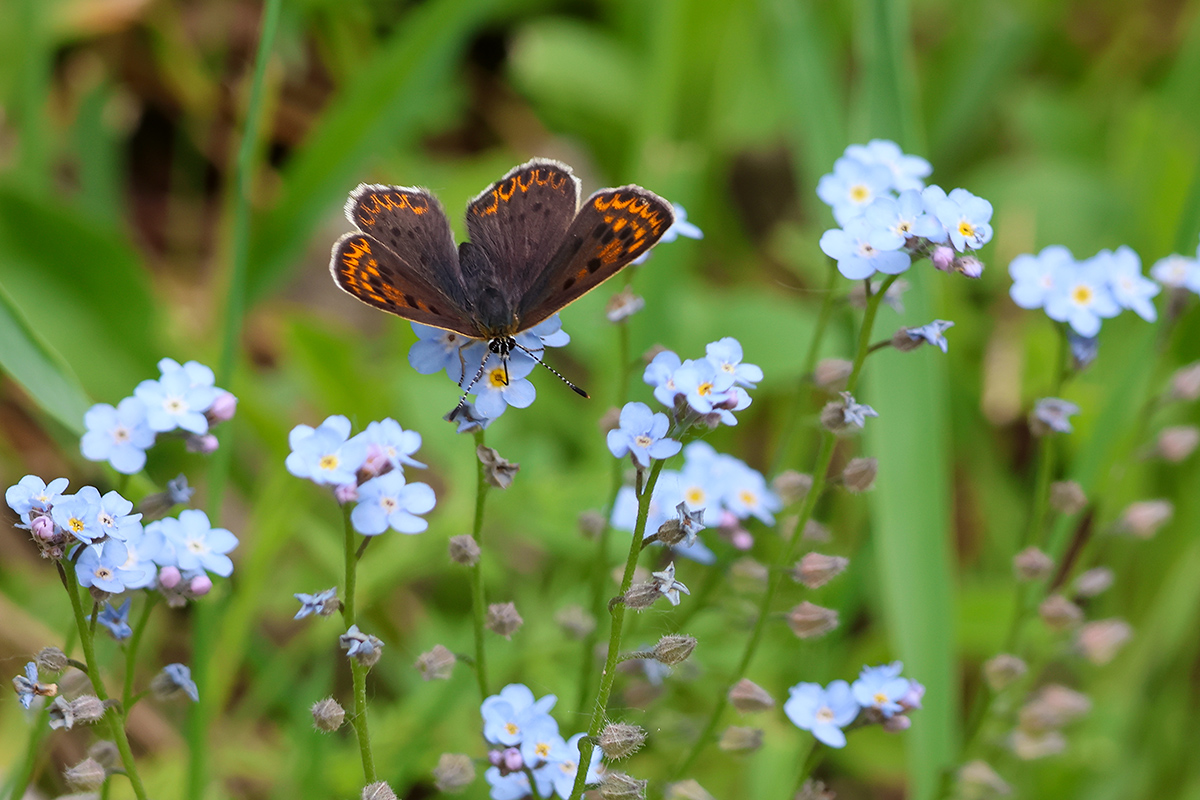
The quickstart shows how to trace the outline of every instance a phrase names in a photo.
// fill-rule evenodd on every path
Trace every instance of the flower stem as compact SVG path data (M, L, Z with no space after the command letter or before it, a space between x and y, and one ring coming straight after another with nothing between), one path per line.
M606 660L587 735L581 738L579 743L580 755L576 777L570 800L579 800L582 796L586 782L586 777L597 737L604 723L606 710L615 679L626 609L623 602L612 603L611 612L612 623ZM664 464L660 459L652 463L649 475L638 499L638 515L620 589L621 597L629 590L641 551L653 491Z
M137 653L152 610L158 598L158 594L153 592L146 592L146 597L141 614L137 621L126 649L126 665L122 698L122 705L126 714L130 713L134 701L133 688Z
M365 780L368 785L377 781L371 746L367 715L366 688L366 668L351 657L350 662L352 674L354 701L354 712L351 722L355 730L359 745ZM355 596L356 592L357 550L356 534L352 525L350 516L351 508L348 504L343 507L344 525L345 586L342 611L344 622L347 628L356 625L356 611Z
M804 784L811 776L825 755L825 749L821 743L814 738L809 748L798 775L793 792L786 795L790 800L802 790Z
M109 699L100 676L95 656L94 645L79 594L75 565L68 559L61 559L58 563L60 576L70 598L87 668L87 674L98 699L103 703ZM106 716L126 774L138 800L146 800L147 796L134 760L131 747L125 729L125 709L119 705L108 708Z
M823 431L813 473L813 485L805 497L796 527L782 551L782 555L771 568L771 578L760 602L756 621L734 675L728 682L733 686L745 676L761 641L772 603L788 573L786 566L794 560L806 525L811 518L816 505L826 486L828 472L836 445L836 438L830 431ZM863 365L870 350L870 337L878 307L895 276L888 276L879 291L869 296L859 337L858 351L847 384L847 392L853 392L857 384ZM727 694L721 693L701 734L684 760L675 772L676 779L686 773L692 768L712 737L728 702Z
M475 651L475 670L478 685L482 699L488 698L485 639L486 601L483 579L481 551L479 559L470 567ZM486 499L490 488L486 478L486 468L476 454L477 486L473 530L473 538L482 551L482 533ZM476 449L485 446L484 430L475 431L474 438Z

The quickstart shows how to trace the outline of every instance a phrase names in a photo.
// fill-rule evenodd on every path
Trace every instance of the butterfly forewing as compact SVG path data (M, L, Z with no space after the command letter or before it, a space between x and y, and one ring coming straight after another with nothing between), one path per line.
M587 199L568 230L565 239L547 265L517 304L519 330L530 328L601 284L655 244L674 221L673 209L665 200L639 186L629 185L597 192Z
M579 182L567 165L549 159L535 159L514 169L475 198L467 207L466 224L470 241L484 252L491 266L496 285L509 294L508 301L514 307L530 284L543 269L562 242L576 214L579 201Z
M470 315L441 289L432 283L407 260L370 235L353 231L340 237L333 247L331 259L331 274L340 288L367 304L415 322L457 332L470 337L478 337L478 330Z

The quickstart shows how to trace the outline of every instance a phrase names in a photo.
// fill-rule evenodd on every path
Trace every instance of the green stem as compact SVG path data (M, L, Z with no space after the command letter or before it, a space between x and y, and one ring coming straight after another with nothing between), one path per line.
M626 609L623 602L612 603L611 613L612 622L607 656L587 735L581 738L579 745L580 753L579 766L570 800L579 800L582 796L596 738L600 732L605 720L607 706L615 680ZM624 596L631 586L640 553L648 517L651 498L664 462L660 460L653 462L649 475L639 497L638 514L622 581L619 596Z
M760 602L755 623L734 675L728 682L732 686L745 677L763 636L772 603L788 574L786 567L795 559L805 526L811 518L816 505L826 486L828 472L836 445L836 435L824 430L813 471L813 486L805 496L797 524L783 550L782 555L771 568L771 578ZM858 349L851 374L847 382L847 391L853 393L870 349L870 337L879 304L896 276L889 276L876 294L869 296L859 337ZM684 760L675 772L675 779L687 773L694 765L713 735L728 702L727 694L721 693L701 734Z
M130 712L133 702L133 688L137 653L152 610L159 596L156 592L147 592L141 614L136 623L126 649L126 664L122 702L126 715Z
M367 669L352 657L350 663L352 674L354 701L354 712L351 721L357 735L366 784L376 783L377 779L371 747L367 716L366 683ZM348 629L356 624L356 605L357 537L350 519L351 505L343 506L345 575L344 592L342 612L345 625Z
M825 749L819 741L814 738L811 743L796 780L794 791L788 794L789 800L800 792L804 784L811 776L824 757Z
M100 676L94 650L94 643L79 594L75 565L68 559L61 559L58 563L62 580L70 598L87 668L87 674L98 699L103 703L109 699ZM125 710L121 707L112 706L107 709L105 716L109 724L114 741L120 754L123 767L138 800L146 800L147 796L136 765L125 729Z
M486 600L483 578L481 551L480 557L471 568L471 578L475 655L475 671L481 698L486 699L488 695L485 642ZM491 485L487 482L485 466L476 453L477 481L473 531L473 537L482 551L482 534L486 500ZM485 446L484 430L477 430L474 435L476 449Z

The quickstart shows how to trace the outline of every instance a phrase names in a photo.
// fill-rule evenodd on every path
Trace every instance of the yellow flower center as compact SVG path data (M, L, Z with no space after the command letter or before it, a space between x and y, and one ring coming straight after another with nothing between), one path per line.
M548 743L539 742L535 747L536 754L543 759L548 758L551 749Z
M976 228L968 221L964 219L958 225L958 230L965 238L974 238L976 234Z
M68 520L68 526L72 532L77 534L82 531L85 527L84 521L78 518L73 517Z
M757 498L755 494L748 490L743 490L739 492L739 498L744 505L751 506L756 505Z
M1091 301L1093 294L1092 289L1086 285L1081 284L1074 287L1071 293L1071 297L1074 302L1081 305L1087 304Z
M849 192L850 199L856 203L861 203L865 202L869 199L871 194L869 188L861 184L850 187Z
M517 735L520 730L518 726L515 723L507 722L504 727L506 732L510 735Z
M877 705L881 705L888 702L889 698L882 692L877 692L873 695L873 699Z
M508 385L503 367L489 371L488 381L493 388L500 389Z
M896 228L897 232L904 234L910 233L912 229L912 223L908 221L903 221L898 224Z
M319 462L320 469L325 470L332 470L338 468L339 460L337 456L333 454L327 454L329 455L322 456Z
M694 487L686 491L685 497L689 506L696 507L702 505L705 501L706 494L702 489Z
M713 386L710 382L706 382L699 385L697 389L698 394L702 397L707 397L713 392Z

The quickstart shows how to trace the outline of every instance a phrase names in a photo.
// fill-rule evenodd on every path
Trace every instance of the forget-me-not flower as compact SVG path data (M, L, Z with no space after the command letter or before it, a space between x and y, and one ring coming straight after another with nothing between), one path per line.
M758 382L763 379L763 372L761 368L753 364L743 363L743 349L739 341L731 337L726 337L706 345L706 359L712 363L719 371L732 375L734 383L749 388L756 388Z
M331 588L314 594L300 593L295 593L294 597L301 603L301 607L295 615L293 619L300 619L313 614L326 616L338 607L336 586Z
M654 397L663 405L669 408L674 407L674 398L678 393L674 380L674 374L682 365L680 357L672 351L666 350L655 355L644 371L643 378L646 383L654 388Z
M1058 273L1055 280L1056 288L1046 298L1045 311L1051 319L1061 322L1066 322L1078 333L1084 336L1094 336L1099 332L1102 318L1111 318L1120 313L1120 308L1110 291L1107 265L1101 260L1093 259L1075 263Z
M194 702L198 702L199 696L197 685L191 677L190 668L181 663L173 663L165 666L156 677L160 687L168 692L182 692Z
M40 477L33 475L26 475L15 485L8 487L5 497L10 508L17 513L25 524L29 524L29 516L32 511L47 512L61 497L69 483L67 478L57 478L46 484Z
M790 720L799 728L811 731L818 740L831 747L840 748L845 746L846 738L842 729L855 720L860 709L847 682L843 680L835 680L823 689L819 684L802 682L789 689L789 699L784 703L783 710Z
M851 393L843 391L839 393L843 402L842 412L843 416L843 423L848 426L854 426L860 428L865 428L865 418L870 417L879 417L878 412L868 405L858 403Z
M367 536L378 535L390 528L401 533L412 534L420 533L428 529L428 522L417 515L427 513L435 507L436 499L432 488L423 483L407 483L402 472L394 470L364 482L358 489L358 503L351 513L351 522L355 530Z
M931 175L932 167L928 161L918 156L904 154L897 142L881 139L872 139L865 145L852 144L846 147L843 155L866 165L878 164L887 167L891 175L891 187L898 192L909 190L921 190L924 186L923 179Z
M223 577L229 577L233 570L233 563L227 554L237 547L239 541L229 530L222 528L213 528L206 512L196 509L188 509L180 512L178 519L168 517L150 524L147 528L153 528L158 531L173 550L176 566L184 572L201 569Z
M480 414L493 419L501 415L508 406L525 408L532 404L536 396L536 388L527 378L536 366L536 362L525 354L518 352L510 355L506 363L498 357L489 357L483 375L475 385L474 392L476 396L475 407Z
M1060 245L1051 245L1042 249L1037 255L1029 254L1018 255L1009 265L1009 272L1013 283L1009 290L1011 298L1020 308L1031 309L1044 307L1048 298L1055 293L1068 271L1074 264L1074 258L1068 249Z
M1073 429L1069 417L1079 413L1080 409L1076 404L1063 399L1050 397L1039 399L1035 404L1032 414L1033 420L1049 431L1064 433L1071 433Z
M118 539L125 540L141 529L141 513L132 513L134 503L125 499L117 491L111 491L102 496L96 488L91 486L84 486L78 492L76 496L84 499L95 511L98 531L101 536L105 535Z
M98 505L92 502L88 496L80 494L59 497L51 509L51 515L56 525L61 529L84 543L90 543L95 539L106 535L100 526Z
M608 448L615 457L622 458L628 454L640 468L648 468L652 459L662 460L675 455L682 448L679 442L665 437L670 423L665 414L652 412L644 403L630 402L625 405L620 414L620 427L607 433Z
M147 423L152 431L163 432L179 429L196 434L208 433L208 422L204 413L213 403L219 392L213 385L197 384L188 370L181 367L167 372L158 380L144 380L135 388L134 396L145 405Z
M148 526L144 528L139 525L136 529L130 530L123 541L126 547L127 559L119 568L120 577L127 589L137 589L146 588L154 584L157 573L157 560L160 556L164 547L164 541L160 530L157 526L152 529ZM171 561L176 560L172 551Z
M863 708L877 709L883 717L888 718L903 710L900 701L910 692L910 680L899 677L902 670L902 663L898 661L891 664L874 667L863 667L859 677L851 686L853 697Z
M56 692L56 687L52 688L39 683L39 672L36 662L30 661L25 666L23 675L15 676L12 681L20 703L24 709L28 710L36 696L51 696Z
M126 397L115 407L103 403L94 405L85 413L84 420L87 431L81 439L80 448L85 458L92 461L106 461L121 474L135 474L145 466L146 452L155 443L155 433L148 424L146 407L141 399L134 397Z
M120 569L128 559L127 549L121 540L109 539L103 542L86 546L76 563L76 568L79 584L87 588L93 587L111 594L115 594L125 591L126 587L121 577Z
M386 418L384 420L370 422L364 431L353 438L364 440L367 444L367 454L366 465L369 470L377 473L382 471L382 463L388 464L393 469L402 471L404 465L425 468L424 464L411 457L420 448L422 440L420 434L415 431L405 430L394 419Z
M1161 292L1161 287L1141 273L1141 261L1137 253L1127 246L1122 245L1114 253L1104 249L1094 258L1107 268L1110 289L1113 297L1121 307L1131 309L1146 321L1153 322L1157 320L1157 311L1151 299Z
M708 359L687 360L674 372L673 379L678 393L683 394L690 408L700 414L712 413L715 403L725 399L725 393L733 386L734 376L719 369Z
M1174 289L1185 288L1200 294L1200 260L1176 254L1172 254L1156 262L1150 271L1151 276L1166 287Z
M129 615L132 598L127 598L120 607L114 608L111 603L105 603L97 618L97 623L105 628L118 641L123 641L131 637L133 632L129 624Z
M948 353L948 343L943 333L955 324L951 321L936 320L923 326L904 329L909 339L915 342L922 340L938 348L944 353Z
M651 573L655 584L661 594L666 597L673 606L678 606L680 602L680 592L690 595L690 590L681 582L675 579L675 567L672 561L664 570Z
M892 185L892 174L889 168L881 164L865 164L854 158L843 156L834 163L834 171L821 177L817 187L817 196L832 208L835 219L843 227L852 219L862 214L875 198L885 194Z
M909 240L914 238L925 239L931 242L944 242L947 236L946 230L935 216L928 213L920 191L908 190L900 194L898 198L886 196L877 198L864 212L864 217L876 232L872 242L882 249L895 250L904 247Z
M517 747L523 740L525 730L535 727L541 723L557 700L556 695L548 695L536 700L531 690L522 684L510 684L503 688L499 694L490 696L482 702L481 711L484 723L484 738L491 743Z
M848 221L843 229L831 229L824 232L818 245L826 255L836 260L839 271L844 277L852 279L865 279L878 271L890 275L902 273L911 266L911 257L904 251L882 247L880 242L888 243L892 239L890 234L875 226L863 216Z
M993 231L990 223L993 212L992 205L987 200L977 197L964 189L953 189L945 199L939 201L932 207L935 215L945 228L956 250L963 252L980 248L991 240Z
M350 439L351 423L344 415L329 416L317 429L303 424L297 426L289 433L289 444L292 451L285 461L288 472L297 477L311 479L314 483L340 485L356 482L356 474L366 461L368 449L368 442L358 437Z

